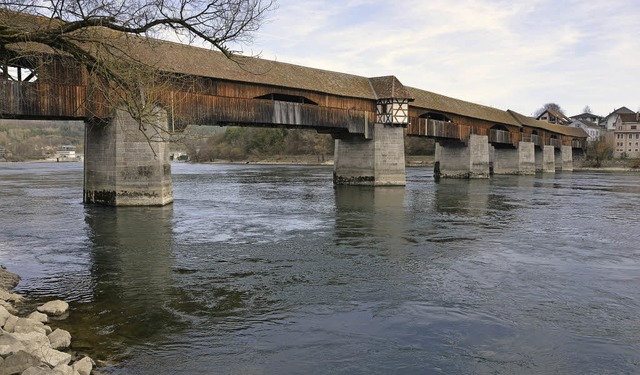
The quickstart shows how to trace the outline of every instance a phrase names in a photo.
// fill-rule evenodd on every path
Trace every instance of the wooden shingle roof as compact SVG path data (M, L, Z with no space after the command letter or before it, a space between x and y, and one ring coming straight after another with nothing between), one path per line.
M635 113L621 113L617 115L619 116L621 121L625 123L638 123L640 119L639 118L639 114Z
M368 78L345 73L341 73L252 57L235 56L232 60L220 52L172 42L157 40L150 41L137 39L136 43L131 43L135 55L143 61L163 71L227 80L253 83L321 92L342 96L372 99L377 99Z
M442 112L456 114L472 118L476 118L496 123L521 127L521 124L506 112L502 110L465 101L453 98L427 91L411 87L407 87L409 94L416 99L411 106Z
M382 77L377 77L369 78L372 88L378 100L379 99L402 98L407 99L413 99L411 95L407 90L403 84L394 76L384 76Z
M576 128L563 125L548 123L550 122L538 120L534 118L526 116L511 110L506 111L517 121L518 121L521 125L540 129L561 134L575 137L580 138L587 138L588 134L581 128Z

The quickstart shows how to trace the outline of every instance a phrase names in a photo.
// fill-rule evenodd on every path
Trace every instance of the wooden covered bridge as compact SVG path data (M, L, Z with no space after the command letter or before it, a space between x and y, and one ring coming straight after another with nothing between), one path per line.
M488 177L492 169L494 173L529 174L538 171L572 170L572 153L585 149L587 134L582 130L538 121L517 113L474 104L403 85L395 76L369 78L249 57L228 58L221 53L176 43L135 37L126 39L127 52L159 74L131 76L132 80L143 78L155 82L151 85L141 84L157 110L144 121L153 121L153 131L128 110L134 105L125 97L106 93L89 72L64 55L53 55L45 49L29 46L34 52L25 56L6 48L0 59L0 117L18 119L78 119L86 122L84 202L117 205L161 205L172 201L171 178L168 150L162 136L163 132L177 131L191 124L307 128L332 135L336 140L334 179L335 184L386 185L405 185L404 135L436 139L436 175L443 177Z

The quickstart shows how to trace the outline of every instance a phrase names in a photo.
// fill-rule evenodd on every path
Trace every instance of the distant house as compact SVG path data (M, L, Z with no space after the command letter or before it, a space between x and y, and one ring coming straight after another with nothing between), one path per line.
M56 157L62 159L76 159L76 147L72 145L61 145L57 147Z
M614 157L618 158L623 157L636 158L640 157L640 113L621 113L616 116L615 127L613 131L614 135Z
M615 110L606 116L601 119L599 123L600 126L605 128L608 132L616 129L616 123L618 114L634 114L636 113L624 106Z
M4 158L5 156L5 148L2 146L0 146L0 158Z
M562 112L550 109L547 109L538 116L537 120L545 121L550 123L562 125L569 125L572 123L572 119L563 114Z
M570 118L574 121L588 121L589 123L593 123L597 125L599 124L603 116L599 116L591 113L586 112L578 115L570 116Z
M596 141L600 138L601 134L601 129L596 122L592 122L587 120L574 120L569 126L573 127L582 128L589 135L587 139L588 142L592 142Z

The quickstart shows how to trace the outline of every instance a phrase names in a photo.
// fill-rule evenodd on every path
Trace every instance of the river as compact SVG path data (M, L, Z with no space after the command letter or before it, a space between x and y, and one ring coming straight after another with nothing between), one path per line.
M54 324L72 332L74 348L108 364L101 371L112 374L418 374L617 374L640 373L640 174L581 172L523 176L496 176L488 180L434 180L431 168L408 168L406 188L332 187L332 167L296 166L172 164L175 202L167 207L139 208L92 207L82 205L82 165L78 163L0 163L0 262L23 277L17 291L39 301L60 297L71 303L71 318Z

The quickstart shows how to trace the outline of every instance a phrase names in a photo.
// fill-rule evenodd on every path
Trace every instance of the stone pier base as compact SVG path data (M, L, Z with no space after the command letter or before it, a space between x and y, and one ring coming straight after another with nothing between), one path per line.
M510 148L493 148L492 156L493 164L493 174L509 174L520 175L535 174L535 167L534 144L530 142L520 142L517 149L509 147Z
M363 135L355 134L345 135L335 141L334 174L334 185L367 185L372 186L393 185L402 186L406 185L403 127L389 126L381 124L374 124L372 136L368 139Z
M545 145L542 149L535 148L535 160L536 172L553 173L555 172L555 158L554 147L549 145Z
M447 141L439 140L436 144L434 174L438 178L487 178L490 176L489 159L489 145L487 136L471 134L467 145L457 141Z
M563 145L559 149L555 149L555 168L557 171L561 171L568 172L573 171L573 154L572 147Z
M160 206L173 202L171 171L169 159L169 144L162 141L166 136L167 118L165 113L159 112L154 119L155 126L148 126L145 133L139 130L138 124L126 111L118 110L109 123L85 123L85 154L83 203L116 206Z

